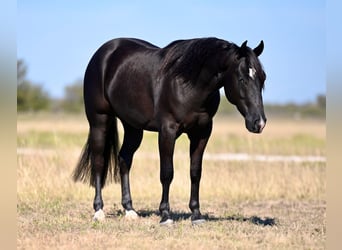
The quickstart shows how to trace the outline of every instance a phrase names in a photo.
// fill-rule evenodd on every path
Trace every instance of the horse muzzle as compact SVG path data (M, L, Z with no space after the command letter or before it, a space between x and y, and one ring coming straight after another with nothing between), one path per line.
M255 119L246 119L245 122L247 130L253 133L261 133L263 130L266 124L266 120L268 119L261 117L263 116L260 116Z

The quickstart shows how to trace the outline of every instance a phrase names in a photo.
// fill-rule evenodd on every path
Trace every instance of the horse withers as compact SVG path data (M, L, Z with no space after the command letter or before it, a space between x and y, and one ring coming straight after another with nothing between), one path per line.
M245 126L250 132L261 133L266 123L262 98L262 91L266 76L258 57L262 52L264 47L263 40L254 50L247 46L247 41L240 46L218 38L205 38L174 41L162 49L146 41L130 38L119 38L107 42L98 49L89 62L84 78L84 101L86 114L89 124L89 134L78 164L73 173L74 180L89 181L95 188L93 207L95 211L94 220L101 220L105 218L103 210L104 205L101 192L107 178L121 180L122 204L127 216L136 217L137 214L133 208L130 189L129 174L134 153L138 148L143 137L143 130L158 132L158 141L160 161L160 179L162 186L162 195L159 209L161 216L161 224L173 223L169 203L169 189L174 173L173 158L175 141L182 133L186 133L190 141L190 167L191 189L189 206L192 212L191 220L194 224L205 221L200 211L199 194L203 154L212 130L213 117L217 111L220 100L219 88L223 87L227 99L234 104L245 119ZM121 120L124 130L123 142L119 151L117 124L117 118Z

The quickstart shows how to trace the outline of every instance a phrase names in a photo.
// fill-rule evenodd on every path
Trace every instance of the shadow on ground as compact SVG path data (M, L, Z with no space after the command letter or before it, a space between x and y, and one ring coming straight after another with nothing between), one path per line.
M235 214L237 215L232 215L224 217L218 217L206 215L204 215L204 218L208 221L229 221L248 222L256 225L263 226L273 226L277 225L277 221L276 218L265 217L263 218L256 216L247 217L240 214ZM190 219L192 213L188 213L179 211L173 211L172 213L172 217L174 221L179 221L186 220ZM141 218L147 218L153 216L160 216L160 215L159 211L147 210L138 210L137 212ZM119 210L111 212L106 216L111 217L120 217L124 216L124 211L120 210Z

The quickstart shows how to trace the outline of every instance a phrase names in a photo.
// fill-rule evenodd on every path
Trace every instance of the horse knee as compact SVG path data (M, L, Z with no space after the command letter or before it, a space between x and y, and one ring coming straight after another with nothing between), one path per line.
M173 166L169 167L163 167L160 174L160 181L164 184L170 184L172 182L174 174Z

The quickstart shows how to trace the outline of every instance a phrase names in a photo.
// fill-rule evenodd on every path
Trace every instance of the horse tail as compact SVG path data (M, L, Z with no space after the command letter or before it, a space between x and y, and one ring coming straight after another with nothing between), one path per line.
M120 182L120 178L118 162L118 151L119 141L117 125L117 120L115 117L108 129L108 134L107 132L106 138L104 155L104 168L102 172L102 180L101 178L102 187L105 185L108 173L109 173L109 181ZM90 182L90 186L95 186L95 172L92 166L91 161L92 154L90 144L90 134L89 132L87 141L82 150L82 152L77 165L73 172L72 176L74 181Z

